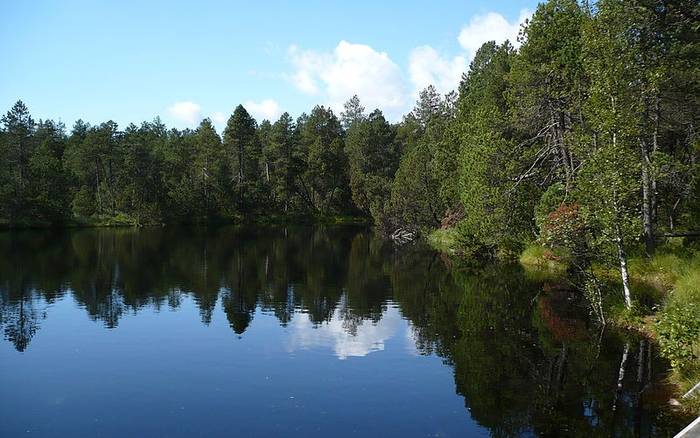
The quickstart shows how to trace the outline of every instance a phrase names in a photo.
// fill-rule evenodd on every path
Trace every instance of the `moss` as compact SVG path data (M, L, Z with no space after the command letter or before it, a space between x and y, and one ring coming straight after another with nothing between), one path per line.
M530 271L543 271L550 274L564 274L567 268L567 264L564 257L550 249L538 244L532 244L525 248L519 258L520 264Z
M314 217L314 222L329 225L370 225L372 222L370 218L361 216L333 215L328 215L324 216L318 216Z
M69 227L127 227L140 225L136 219L121 213L113 216L87 217L78 217L61 225Z
M453 254L458 253L460 244L459 239L459 232L454 228L448 228L446 229L438 229L434 230L427 235L427 241L431 247L441 252Z

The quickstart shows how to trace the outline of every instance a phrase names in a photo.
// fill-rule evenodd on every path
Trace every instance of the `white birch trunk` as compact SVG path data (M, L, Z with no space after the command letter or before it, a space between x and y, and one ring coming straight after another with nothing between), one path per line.
M620 272L622 281L625 304L627 309L631 309L632 305L629 276L627 264L627 258L624 247L624 242L619 224L615 224L616 238L616 243L618 254L618 258L620 266Z

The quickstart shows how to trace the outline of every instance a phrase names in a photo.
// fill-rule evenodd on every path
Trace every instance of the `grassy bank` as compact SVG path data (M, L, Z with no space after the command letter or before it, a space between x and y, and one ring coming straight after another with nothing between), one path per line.
M629 272L635 304L633 310L627 310L622 302L620 276L616 268L601 264L594 264L593 271L606 288L605 310L608 320L617 327L639 331L657 340L662 355L670 361L672 369L668 380L677 387L677 396L682 396L700 381L700 252L687 249L676 241L661 246L653 257L636 256L629 259ZM551 276L565 275L567 266L565 258L542 246L534 244L525 249L520 257L520 262L527 270ZM696 413L700 408L700 393L682 400L683 407Z
M60 222L49 222L33 220L32 221L26 220L15 222L8 222L6 221L0 222L0 230L42 229L45 228L66 228L111 227L126 227L152 225L162 225L159 223L139 223L139 221L126 215L119 214L112 216L90 217L78 217Z
M661 353L670 360L673 368L670 379L679 389L679 394L685 394L700 381L700 253L687 257L682 257L672 254L660 254L649 261L639 263L639 273L645 281L663 288L667 291L654 316L653 327L661 349ZM700 393L696 391L694 395L682 402L695 411L700 411Z
M551 250L540 245L530 245L523 251L519 258L519 262L525 267L532 269L549 271L547 273L560 274L564 274L567 267L561 256L557 255Z
M452 254L459 254L459 248L458 233L456 229L452 228L448 228L446 229L436 229L427 235L427 240L430 246L441 252Z
M253 216L245 218L241 217L221 218L184 222L163 222L150 220L144 221L127 215L120 214L112 216L90 217L80 217L58 223L53 223L37 221L25 221L13 223L0 222L0 230L58 228L122 227L140 227L174 225L279 225L302 224L345 225L364 225L372 223L369 218L358 216L332 215L265 215Z
M593 272L600 281L604 291L604 305L606 318L612 325L621 329L638 331L658 342L661 354L668 359L672 367L668 379L677 389L676 394L684 409L694 413L700 410L700 391L685 399L680 398L700 381L700 251L683 246L683 240L670 240L659 247L652 259L641 255L633 255L628 261L634 308L627 310L622 299L620 274L613 262L594 261ZM538 244L533 244L526 247L519 256L519 261L529 274L536 278L547 279L563 278L567 273L568 264L566 254L562 254ZM427 235L427 241L434 248L442 252L460 255L465 253L458 231L454 229L438 229Z

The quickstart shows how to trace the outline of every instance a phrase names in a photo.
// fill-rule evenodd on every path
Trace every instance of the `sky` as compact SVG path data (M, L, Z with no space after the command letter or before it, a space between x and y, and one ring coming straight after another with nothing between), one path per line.
M258 120L275 120L285 111L296 117L320 104L329 106L338 114L344 103L356 93L368 111L379 107L391 121L397 121L412 108L419 91L432 83L443 94L455 89L479 46L489 40L515 40L521 22L531 15L538 2L529 0L395 1L188 1L20 1L0 0L0 112L4 113L19 99L25 102L34 118L61 120L69 127L78 119L97 124L111 119L122 127L159 117L170 127L193 128L206 116L221 130L235 107L241 103Z

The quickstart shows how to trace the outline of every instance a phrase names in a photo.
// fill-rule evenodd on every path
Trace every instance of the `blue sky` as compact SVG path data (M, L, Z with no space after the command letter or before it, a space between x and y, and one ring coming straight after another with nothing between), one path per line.
M369 110L379 106L394 121L411 108L418 90L433 82L444 93L454 88L477 47L486 40L512 38L517 32L519 22L535 9L537 1L334 1L244 2L222 1L175 2L157 1L65 1L0 1L0 111L6 112L17 99L25 101L34 117L60 119L70 126L79 117L94 124L111 119L123 126L160 116L170 126L193 127L204 117L211 117L220 128L235 106L241 102L259 120L276 117L284 110L296 117L319 103L337 109L356 92Z

